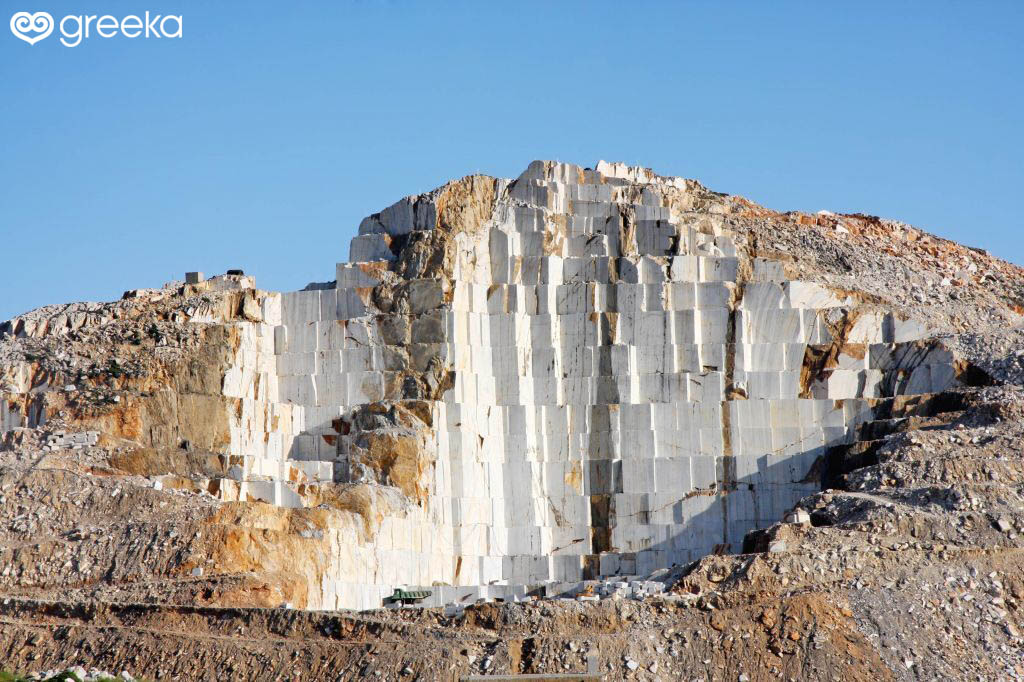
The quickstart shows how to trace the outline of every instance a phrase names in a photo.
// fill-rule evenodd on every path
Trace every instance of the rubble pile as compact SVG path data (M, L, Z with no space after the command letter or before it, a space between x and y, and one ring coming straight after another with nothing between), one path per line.
M87 670L81 666L76 666L69 668L29 673L23 680L38 680L42 682L134 682L135 678L126 671L116 674L96 669Z

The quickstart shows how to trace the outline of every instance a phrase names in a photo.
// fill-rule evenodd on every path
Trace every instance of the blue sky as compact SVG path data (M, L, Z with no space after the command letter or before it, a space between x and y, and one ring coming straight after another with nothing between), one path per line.
M0 21L0 320L46 303L117 298L125 289L160 285L190 270L246 269L262 288L289 290L330 278L361 218L405 196L472 172L514 177L535 157L591 165L601 158L648 165L661 173L697 178L713 189L743 195L775 209L858 211L896 218L1024 264L1020 200L1024 183L1024 46L1024 3L554 2L139 2L4 0ZM182 39L90 38L69 49L53 35L30 47L6 29L12 14L22 10L64 15L182 14Z

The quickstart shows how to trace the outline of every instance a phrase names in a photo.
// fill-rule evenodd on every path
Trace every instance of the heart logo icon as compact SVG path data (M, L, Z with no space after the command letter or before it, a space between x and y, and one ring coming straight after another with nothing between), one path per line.
M37 12L33 14L26 12L18 12L13 15L10 22L11 31L17 37L32 45L46 38L52 33L54 25L52 16L46 12ZM38 34L34 36L30 36L25 32L33 32Z

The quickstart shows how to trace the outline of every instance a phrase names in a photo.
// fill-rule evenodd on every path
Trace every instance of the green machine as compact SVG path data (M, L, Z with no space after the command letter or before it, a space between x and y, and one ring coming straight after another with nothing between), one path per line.
M407 605L416 603L432 595L432 591L428 590L422 590L406 591L396 587L393 594L383 600L385 604L392 604Z

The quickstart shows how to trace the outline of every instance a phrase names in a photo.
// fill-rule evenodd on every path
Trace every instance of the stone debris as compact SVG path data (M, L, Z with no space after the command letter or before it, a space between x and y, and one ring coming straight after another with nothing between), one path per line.
M45 442L48 447L52 449L66 448L79 449L94 445L99 441L99 431L89 431L78 433L66 433L62 431L55 431L48 435Z
M95 669L87 669L81 666L75 666L70 668L31 673L25 676L25 680L37 680L44 682L51 680L55 681L60 680L70 682L134 682L135 678L125 670L117 674Z
M810 515L805 509L797 509L789 513L788 512L784 518L784 523L801 524L811 524L811 519Z

